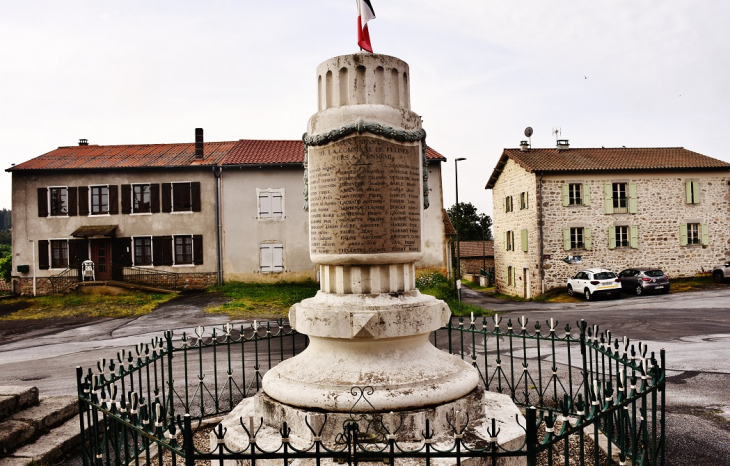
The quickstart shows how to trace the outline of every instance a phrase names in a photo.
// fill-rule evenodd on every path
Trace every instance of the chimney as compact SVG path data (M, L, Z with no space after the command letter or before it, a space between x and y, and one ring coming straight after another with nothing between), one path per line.
M78 145L81 146L88 146L88 140L86 139L79 139L79 141Z
M202 160L204 156L204 151L203 146L204 148L203 128L195 128L195 160Z
M569 141L566 139L558 139L557 142L557 149L558 151L565 150L569 149Z
M523 152L528 152L530 148L528 141L524 140L520 142L520 151Z

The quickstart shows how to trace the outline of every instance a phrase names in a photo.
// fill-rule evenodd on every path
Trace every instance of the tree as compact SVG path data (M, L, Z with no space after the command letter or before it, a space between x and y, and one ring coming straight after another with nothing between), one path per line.
M450 219L454 227L458 229L460 241L467 241L492 240L492 235L491 229L492 223L491 217L485 214L479 214L476 208L473 204L460 202L457 210L457 205L454 205L447 210Z
M8 255L0 259L0 280L7 282L5 283L10 283L11 279L12 265L12 255Z

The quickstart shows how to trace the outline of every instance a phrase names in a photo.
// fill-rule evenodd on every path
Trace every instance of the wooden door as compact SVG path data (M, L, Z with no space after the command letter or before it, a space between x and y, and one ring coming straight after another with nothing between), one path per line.
M111 261L111 243L110 239L90 240L91 250L91 259L94 263L96 280L111 280L112 276Z

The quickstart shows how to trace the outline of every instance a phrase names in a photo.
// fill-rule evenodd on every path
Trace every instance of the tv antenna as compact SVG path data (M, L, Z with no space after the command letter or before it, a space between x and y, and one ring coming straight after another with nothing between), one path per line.
M561 128L559 127L553 127L552 132L555 135L556 141L560 138L561 134Z
M533 128L529 126L527 127L526 127L524 131L524 135L528 138L528 142L531 147L531 137L533 133Z

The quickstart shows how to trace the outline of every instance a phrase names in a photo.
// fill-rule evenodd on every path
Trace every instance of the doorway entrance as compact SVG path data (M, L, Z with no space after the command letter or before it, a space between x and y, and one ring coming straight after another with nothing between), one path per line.
M529 273L529 269L527 268L523 268L523 295L525 299L529 299L531 298L530 294Z
M91 255L91 259L94 263L95 269L95 275L97 280L111 280L112 276L111 259L111 240L107 238L108 239L96 239L90 240Z

